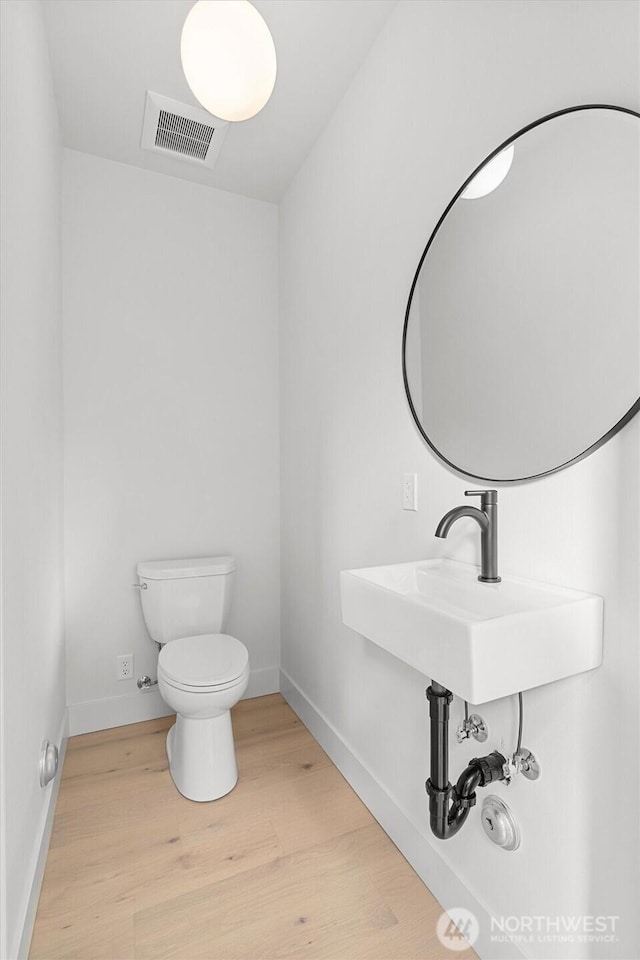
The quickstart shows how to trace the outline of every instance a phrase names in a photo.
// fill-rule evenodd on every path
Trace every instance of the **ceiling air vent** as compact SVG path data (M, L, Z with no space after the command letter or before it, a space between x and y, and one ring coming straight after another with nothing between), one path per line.
M142 148L155 152L173 156L204 167L213 168L218 157L229 124L214 117L206 111L179 102L147 90L142 139Z

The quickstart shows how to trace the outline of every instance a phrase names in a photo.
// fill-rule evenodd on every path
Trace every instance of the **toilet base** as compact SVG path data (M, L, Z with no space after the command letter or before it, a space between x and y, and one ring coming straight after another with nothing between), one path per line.
M190 800L202 802L215 800L230 792L236 785L238 778L230 710L218 716L204 719L187 718L178 714L175 723L168 732L166 745L170 772L175 785L181 794Z

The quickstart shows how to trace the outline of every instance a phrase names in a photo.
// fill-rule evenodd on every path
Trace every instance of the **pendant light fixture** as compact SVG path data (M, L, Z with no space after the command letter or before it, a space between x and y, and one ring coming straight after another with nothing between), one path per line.
M247 0L197 0L186 17L181 36L181 60L185 77L195 97L205 109L220 119L228 121L242 121L255 116L269 100L275 83L277 67L275 47L269 28L256 8Z

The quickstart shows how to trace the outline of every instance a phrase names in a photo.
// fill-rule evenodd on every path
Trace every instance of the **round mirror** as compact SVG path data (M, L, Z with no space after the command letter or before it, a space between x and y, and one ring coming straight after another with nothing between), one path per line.
M614 106L586 105L559 111L530 124L494 150L457 191L435 227L419 263L410 292L403 337L403 371L410 408L423 437L441 460L460 473L484 481L500 482L530 479L561 469L592 452L622 427L640 407L640 113Z

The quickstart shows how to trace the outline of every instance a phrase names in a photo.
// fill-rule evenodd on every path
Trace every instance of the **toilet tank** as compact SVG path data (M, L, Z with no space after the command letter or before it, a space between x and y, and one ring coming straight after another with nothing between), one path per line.
M149 634L154 641L164 644L182 637L223 632L229 610L235 566L234 558L230 556L211 557L175 560L139 562L137 566L143 613Z

